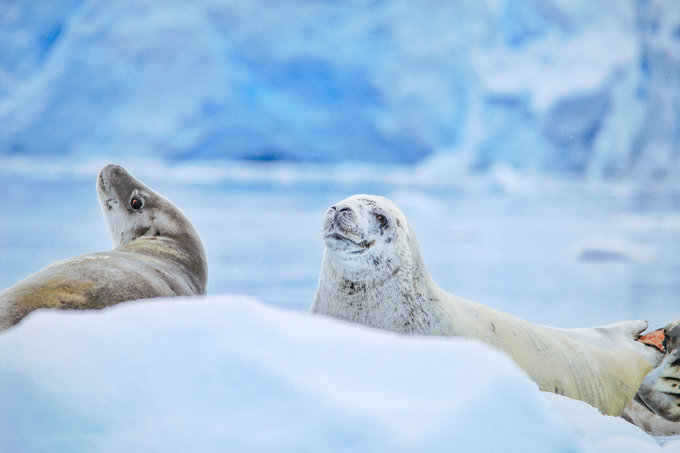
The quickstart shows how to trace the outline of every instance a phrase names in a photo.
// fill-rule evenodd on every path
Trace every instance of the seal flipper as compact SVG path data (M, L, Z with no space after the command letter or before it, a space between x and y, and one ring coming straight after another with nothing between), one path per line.
M668 338L665 334L665 330L661 328L640 336L638 336L637 340L642 343L655 348L659 350L661 353L665 353L668 342Z
M664 328L665 355L658 366L646 375L638 391L637 397L650 409L655 413L668 420L675 422L680 421L680 318Z

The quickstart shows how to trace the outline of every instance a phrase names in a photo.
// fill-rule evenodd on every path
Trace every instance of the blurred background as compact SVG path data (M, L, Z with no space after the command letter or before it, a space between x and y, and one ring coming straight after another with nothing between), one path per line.
M277 306L307 311L313 298L322 258L321 220L326 207L356 192L387 195L400 205L416 229L430 273L443 289L540 323L571 327L646 317L656 328L680 316L680 5L660 0L587 0L353 1L297 1L0 0L0 289L57 260L112 247L93 189L98 169L114 161L180 206L202 235L209 259L209 294L245 293Z

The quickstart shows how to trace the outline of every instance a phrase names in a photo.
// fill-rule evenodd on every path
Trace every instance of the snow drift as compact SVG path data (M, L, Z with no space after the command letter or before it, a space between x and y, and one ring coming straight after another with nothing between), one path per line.
M271 308L245 297L223 296L125 303L100 312L38 312L0 336L0 445L1 451L362 451L619 452L624 444L627 451L657 451L663 450L639 429L619 419L603 416L587 404L543 393L503 354L471 340L405 337L346 324L308 314ZM662 448L670 452L678 443L669 442Z

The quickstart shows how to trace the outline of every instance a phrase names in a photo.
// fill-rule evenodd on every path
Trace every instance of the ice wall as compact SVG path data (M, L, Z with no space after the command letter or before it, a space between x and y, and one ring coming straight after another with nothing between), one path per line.
M0 16L0 155L159 155L170 160L227 159L333 162L341 160L413 164L437 153L457 153L465 170L484 171L501 163L523 169L605 177L639 174L656 178L672 175L677 164L680 45L680 6L662 1L475 0L451 2L363 1L342 2L264 1L231 1L71 0L35 1L3 3Z

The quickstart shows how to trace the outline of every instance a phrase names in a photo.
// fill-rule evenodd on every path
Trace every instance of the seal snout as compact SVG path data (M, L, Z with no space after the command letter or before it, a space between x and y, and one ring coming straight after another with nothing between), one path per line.
M339 204L330 207L326 214L324 225L324 239L328 247L334 250L347 252L353 254L362 253L368 249L373 245L373 241L367 241L358 224L359 217L352 207L345 204Z
M115 183L116 179L123 175L128 174L122 166L115 164L108 164L101 169L98 176L98 182L97 187L100 192L107 193L111 190L112 185Z
M105 175L103 169L99 173L97 181L97 189L98 193L107 193L110 186L108 179Z
M100 174L100 179L106 180L110 180L113 178L119 178L128 174L126 170L122 166L115 164L109 164L101 169Z
M334 223L342 229L346 231L351 231L352 229L356 229L356 215L350 207L346 206L336 208L334 216Z
M126 198L127 194L127 188L130 184L131 177L127 171L121 166L116 164L108 164L100 170L97 181L97 192L100 202L105 209L112 210L119 204L121 196Z
M346 205L333 205L329 210L327 216L326 227L325 229L327 233L338 232L347 235L358 236L357 217L352 208Z

